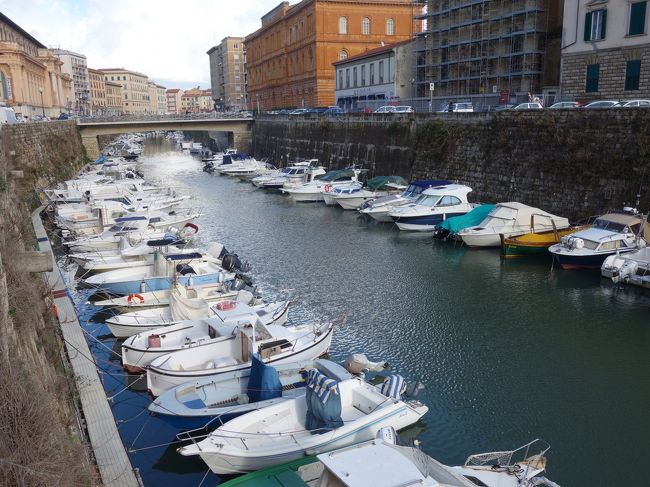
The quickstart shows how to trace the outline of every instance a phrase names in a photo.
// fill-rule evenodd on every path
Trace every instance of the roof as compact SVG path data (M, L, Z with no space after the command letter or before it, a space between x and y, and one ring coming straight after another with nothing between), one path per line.
M605 220L626 225L633 225L637 224L642 220L642 216L630 214L620 213L609 213L598 217L598 219Z
M333 63L333 65L337 65L359 60L362 59L382 54L386 52L390 52L395 48L409 43L412 41L411 39L371 49L364 52Z
M166 93L176 93L182 90L174 88L173 88L169 89L167 89Z
M142 73L138 72L137 72L123 68L100 68L97 70L104 72L121 72L125 73L132 74L146 78L148 78L148 76Z
M8 25L13 29L28 39L32 42L37 45L37 47L45 49L47 47L41 43L36 39L19 26L6 16L0 12L0 19Z

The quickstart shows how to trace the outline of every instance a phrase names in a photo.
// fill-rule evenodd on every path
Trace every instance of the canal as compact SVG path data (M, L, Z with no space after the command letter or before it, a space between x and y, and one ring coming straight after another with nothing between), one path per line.
M649 293L617 288L594 273L562 271L546 262L501 262L497 251L473 250L433 241L429 237L399 232L395 227L365 222L356 214L320 204L296 204L284 196L255 189L251 184L203 173L201 161L172 148L166 140L149 140L141 164L147 177L167 183L195 196L194 203L202 207L197 243L205 245L217 240L253 264L253 279L268 299L293 298L297 302L289 317L293 321L344 319L335 332L331 354L337 361L354 352L364 352L373 360L387 360L395 372L426 384L419 398L430 407L428 414L409 434L418 434L424 451L446 464L461 464L470 453L511 449L539 437L551 443L547 476L564 486L642 485L649 453L650 358ZM220 480L199 460L182 457L176 453L175 431L147 413L146 380L126 375L119 365L119 345L101 322L107 317L90 304L80 306L84 326L96 338L91 343L123 440L146 485L215 485ZM80 291L75 298L80 303L88 297Z

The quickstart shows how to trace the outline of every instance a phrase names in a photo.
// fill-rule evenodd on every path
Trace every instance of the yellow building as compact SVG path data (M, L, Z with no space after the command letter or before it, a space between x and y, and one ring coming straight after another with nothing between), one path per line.
M108 81L105 81L106 93L106 113L112 115L117 115L123 113L122 90L122 86L120 83Z
M18 116L30 117L43 114L50 117L57 117L60 113L69 111L74 96L72 92L72 79L61 71L62 62L51 51L7 17L0 12L0 102L14 109Z
M173 88L166 91L167 112L175 114L182 113L182 100L183 90Z
M214 109L211 90L203 90L199 87L186 90L181 97L181 113L189 113L208 112Z
M114 82L121 84L122 88L121 92L122 96L123 113L149 113L151 109L150 106L150 98L148 85L149 81L148 77L144 74L120 68L108 68L99 70L104 74L104 80Z
M107 113L107 107L106 86L103 73L98 70L88 68L91 115L101 115Z
M149 100L149 113L154 114L163 114L167 112L166 88L157 84L150 80L148 84Z

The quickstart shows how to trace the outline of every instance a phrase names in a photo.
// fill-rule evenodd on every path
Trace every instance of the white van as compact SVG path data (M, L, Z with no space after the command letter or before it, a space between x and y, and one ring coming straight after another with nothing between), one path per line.
M17 123L15 112L12 108L4 107L0 107L0 124L13 124Z

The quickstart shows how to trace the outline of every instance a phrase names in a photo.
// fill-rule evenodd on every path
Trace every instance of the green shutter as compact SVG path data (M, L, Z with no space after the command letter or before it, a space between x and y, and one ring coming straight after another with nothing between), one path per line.
M628 35L634 35L643 34L645 30L646 5L647 3L646 1L631 3L629 30Z
M606 35L607 15L607 11L606 9L602 11L602 33L600 39L605 39Z
M638 90L639 88L640 68L641 64L641 60L633 60L631 61L627 61L626 67L625 90Z
M598 92L599 76L599 64L592 64L587 66L586 83L585 92Z
M585 16L584 38L584 41L589 41L591 40L590 36L591 34L592 18L592 12L587 12Z

